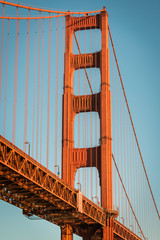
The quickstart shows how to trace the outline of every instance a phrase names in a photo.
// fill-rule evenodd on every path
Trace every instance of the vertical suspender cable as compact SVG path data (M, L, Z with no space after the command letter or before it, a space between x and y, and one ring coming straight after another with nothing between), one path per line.
M40 92L39 94L40 90L40 58L41 50L40 52L41 48L41 19L39 19L39 46L38 61L38 86L37 101L37 124L36 122L37 126L37 130L36 145L36 158L38 161L38 157L39 141L39 96ZM40 13L40 18L41 16L41 11Z
M149 198L147 197L146 202L146 219L149 219L149 209L148 211L149 207ZM149 236L149 228L147 225L147 231L146 232L148 238ZM146 186L147 196L148 196L149 192L148 190L149 190L148 186ZM159 222L159 219L156 220ZM146 179L145 178L145 180L146 180Z
M137 161L136 148L136 143L134 143L134 147L135 157L135 208L137 211L138 213L137 201L138 197L137 199ZM137 228L137 232L138 230L138 226L136 226Z
M81 125L80 127L80 114L78 114L78 148L80 148L80 143L81 137L80 133L81 134L82 129L80 129ZM78 73L78 95L80 95L80 85L81 87L80 80L80 66L79 64ZM80 167L78 170L78 183L80 183ZM79 46L80 44L80 29L79 32L79 36L78 34L79 42ZM80 18L80 14L79 17L77 18L79 18L78 22L79 22L78 24L80 24ZM75 33L74 31L74 36L76 36ZM80 60L79 63L80 65ZM80 103L79 106L80 108ZM80 185L79 186L80 188Z
M134 182L135 184L134 178L135 176L134 171L135 165L134 154L135 156L134 149L134 138L132 130L131 132L132 146L132 185L133 185L132 189L133 205L134 211L135 209L135 185ZM135 225L135 223L133 219L133 213L132 216L132 224L134 228L134 232L136 232Z
M58 85L59 77L58 79L59 71L59 17L57 17L56 22L57 20L56 25L56 29L57 27L56 32L56 80L55 97L55 142L54 146L55 144L55 148L54 155L55 165L57 165L57 148L58 132Z
M23 148L26 153L26 146L25 142L27 141L27 126L28 110L28 90L29 74L29 54L30 38L30 21L28 18L27 23L27 41L26 46L27 44L26 49L26 70L25 87L25 103L24 120L24 131ZM29 18L30 16L30 9L29 11Z
M73 95L75 95L75 89L77 89L76 82L77 82L75 76L75 71L73 74ZM75 41L73 35L72 38L72 54L75 54ZM78 135L76 134L75 133L75 127L72 128L74 128L74 136L75 138L75 134L76 136ZM79 174L79 168L77 168L77 174ZM74 141L74 149L75 147L75 139ZM63 58L63 52L62 54L62 60ZM62 64L62 70L63 68L63 62ZM63 88L63 82L62 84L62 90ZM75 126L75 121L73 125L74 126ZM78 128L76 128L77 130L78 132ZM77 140L77 139L76 137L76 142ZM78 186L79 185L75 186L78 187ZM63 31L62 34L63 36ZM74 32L73 34L75 34ZM62 28L63 30L63 27ZM63 40L63 37L62 38ZM63 79L63 76L62 77Z
M130 205L131 210L133 214L139 230L144 239L146 240L144 236L144 233L143 232L140 224L137 217L132 205L130 201L130 199L126 191L126 188L125 188L123 180L121 176L117 165L114 157L112 153L112 158L114 162L114 164L116 168L117 174L118 172L119 179L121 183L121 185L123 189L124 195L125 195L129 205Z
M144 192L145 188L144 181L144 176L143 178L144 174L143 176L144 172L142 172L142 195L141 204L143 201L143 196L146 196L146 193ZM142 223L146 222L145 221L144 217L144 213L146 202L147 201L144 201L144 205L142 209ZM145 225L144 226L144 230L146 234L146 232Z
M139 213L138 215L139 211L139 206L138 205L139 201L138 190L138 181L139 183L138 174L138 170L139 172L137 161L137 153L136 144L135 146L135 158L136 164L135 162L136 166L136 171L137 169L136 174L136 191L135 196L136 194L136 199L137 213L137 214L139 218ZM137 226L138 231L139 233L139 229Z
M154 198L152 190L150 184L146 170L142 156L140 148L137 137L134 126L129 107L126 95L124 88L124 87L120 71L117 58L115 51L115 48L114 47L112 38L110 29L108 26L110 38L111 40L112 46L114 53L115 59L117 66L118 71L120 79L121 85L123 92L126 104L126 105L128 112L129 116L132 126L133 131L135 138L138 150L140 157L143 167L146 177L149 187L150 191L154 204L154 206L155 206L158 217L160 220L160 215Z
M91 121L90 119L91 123L90 128L90 132L91 144L90 142L91 146L91 152L90 150L91 155L90 156L91 160L90 158L91 162L91 199L93 199L93 182L92 184L93 180L93 165L92 158L93 154L92 147L92 136L93 138L92 131L92 119L93 121L92 117L93 119L92 112L92 106L91 108L90 117ZM91 27L90 28L90 54L92 50L92 34L91 36L92 32ZM90 79L92 85L92 73L91 62L90 64Z
M49 131L50 115L50 68L51 52L51 17L49 20L49 45L48 60L48 97L47 112L47 169L49 165Z
M86 106L85 104L85 108L83 116L83 127L84 131L83 132L83 146L86 148L87 141L86 136L87 138L87 134L86 130L87 132L86 125L87 127L86 118L87 120L86 115ZM85 166L85 168L83 170L83 187L84 185L83 189L85 190L86 193L86 183L87 185L86 180L87 182L86 177L87 166ZM83 79L82 77L83 81L82 85L83 87L83 95L86 95L86 74L85 76L84 72L82 73ZM85 48L84 52L86 55L86 27L85 25L84 34L84 50ZM86 62L85 60L84 68L86 69ZM86 23L86 19L85 17L85 21Z
M132 149L131 134L131 126L129 121L129 144L130 148L129 163L129 173L131 186L130 189L130 199L132 199L132 205L134 208L133 204L133 200L132 189L132 160L133 162L132 157ZM129 210L129 216L131 223L132 227L133 226L132 221L132 217L130 213L130 207Z
M14 90L13 107L13 115L12 132L12 143L15 143L16 126L16 118L17 102L17 88L18 72L18 58L19 42L19 21L17 18L16 22L16 37L15 54L15 65L14 82ZM17 8L17 16L18 18L18 6Z
M96 151L95 155L96 165L96 170L95 174L96 182L96 196L98 196L98 173L97 175L98 168L98 164L97 160L98 158L97 153L98 155L97 149L98 145L97 147L97 130L98 132L97 127L97 112L98 108L97 104L98 106L97 91L97 40L96 42L97 37L96 26L95 29L95 94L96 92L95 97L95 110L96 114L95 121L95 139Z
M35 45L34 60L34 83L33 98L33 120L32 135L32 156L33 158L34 150L34 132L35 116L35 91L36 75L36 51L37 35L37 20L35 20Z
M117 142L116 147L117 145L116 149L117 151L117 155L118 157L119 155L119 150L118 152L119 148L118 141L119 136L118 131L118 118L119 114L118 107L118 80L117 71L117 67L116 70L116 83L115 81L116 85L116 92L115 97L116 95L115 103L116 111L115 109L116 113L115 112L116 116L116 120L117 119L115 128L116 128L117 131L116 132L117 135L116 136ZM119 203L120 201L120 185L118 180L118 189ZM118 158L118 166L120 166L120 162L119 157ZM122 203L123 203L123 199L122 198ZM122 197L122 193L121 196Z
M85 114L83 116L84 132L84 145L85 149L87 145L87 124L86 119L87 121L86 112L86 105L85 107ZM87 180L86 175L87 169L85 165L85 169L83 171L85 182L84 181L85 189L85 196L86 194L86 185L88 181ZM84 78L84 82L85 80L84 87L84 95L86 95L86 90L87 92L86 87L87 87L86 84L86 75L84 76L83 74ZM86 26L85 28L85 55L86 53ZM85 62L85 70L86 68L86 60Z
M78 114L78 130L77 134L78 138L77 141L78 139L78 148L80 148L80 129L81 131L80 126L80 114ZM78 67L78 95L80 95L80 70ZM80 183L80 164L79 167L77 171L78 177L78 183ZM75 89L77 87L77 80L75 75L74 73L75 80ZM80 109L80 102L78 106ZM74 31L74 36L76 36L75 32ZM79 34L80 36L80 32L79 30ZM75 49L74 52L75 54ZM73 90L75 91L76 89ZM84 185L83 188L84 190ZM80 188L80 185L79 186Z
M114 107L115 103L115 98L114 100L115 96L115 88L114 83L115 85L114 81L115 83L114 78L114 60L113 51L111 51L112 55L112 62L111 60L112 66L112 91L113 89L112 95L112 99L113 99L112 103L112 107L113 121L113 145L114 143L113 148L114 156L115 154L115 138L116 140L115 133L115 105ZM115 197L115 203L117 206L117 198L116 193L117 193L116 189L117 191L116 182L116 175L114 177L115 191L114 189ZM111 45L110 48L111 50ZM114 173L116 174L116 172Z
M122 149L122 145L123 141L122 134L123 125L122 116L123 102L121 91L121 88L120 90L120 138L121 144L120 148L121 146L120 150L121 154L120 155L121 167L122 165L123 158ZM119 198L120 200L120 195ZM114 55L113 56L114 58Z
M2 19L2 30L1 45L1 55L0 70L0 107L1 105L1 93L2 79L2 70L3 56L3 49L4 35L4 19ZM5 4L3 4L3 15L4 17L5 8Z
M85 107L85 112L84 116L85 124L84 130L85 128L85 148L88 147L89 143L89 128L88 123L89 123L87 114L86 113L86 104ZM86 165L85 170L85 194L88 198L90 197L90 193L89 178L89 167L88 169ZM89 75L86 75L85 78L85 90L84 95L87 95L87 90L86 77ZM86 43L87 36L86 38L87 34L86 29L85 27L85 55L86 53L86 47L87 41ZM87 73L86 66L86 60L85 63L85 70ZM89 77L88 78L89 80Z
M42 161L42 130L43 124L42 126L43 118L43 79L44 75L43 77L44 71L44 18L43 20L43 28L42 32L43 30L42 35L43 33L42 40L42 78L41 93L41 116L40 131L40 164Z
M125 176L126 170L125 168L126 164L125 166L126 162L126 127L125 129L126 124L125 111L125 106L123 109L123 130L124 140L123 138L124 144L124 150L123 148L124 156L123 165L122 169L124 170L123 173L123 181L126 188L126 180ZM125 215L125 209L126 211L125 204L123 210L124 208L124 217ZM124 101L124 98L123 99Z
M126 184L125 188L126 186L126 191L128 187L127 184L128 186L127 181L127 177L128 177L129 179L129 175L127 176L128 172L129 167L128 162L128 158L129 160L128 156L129 152L128 154L128 118L126 113L126 146L127 150L126 153L127 157L126 158L126 162L125 167L126 165L126 172L125 170L126 176L125 177L126 181L125 185ZM128 209L126 205L126 219L129 220L128 217ZM129 194L129 188L128 190L128 196ZM129 226L130 228L130 223Z
M6 117L6 106L7 92L7 84L8 70L8 59L9 45L9 19L8 22L8 26L7 41L7 51L6 66L6 76L5 91L5 99L4 114L4 124L3 135L5 138L5 131Z
M63 80L64 66L64 40L65 42L64 38L64 34L65 24L64 17L62 17L62 88L61 88L63 91Z
M137 216L139 219L140 224L141 224L141 220L140 215L141 211L140 206L140 185L139 184L140 180L139 175L140 177L139 166L139 156L136 148L136 153L137 167L137 185L136 189L137 193L136 192L137 196L137 212L138 212ZM139 229L138 230L139 232Z
M140 170L141 168L140 175L140 184L141 182L140 187L140 205L142 203L143 189L143 182L142 175L143 173L141 167ZM144 204L143 207L140 207L141 211L140 213L141 215L141 225L143 225L143 210Z
M87 121L86 112L86 105L85 107L83 117L82 121L83 119L82 125L83 123L83 145L85 149L87 145L87 124L86 119ZM86 183L87 179L86 177L87 175L87 166L85 165L83 169L83 185L84 187L83 188L86 195L88 192L86 194L87 181ZM85 84L82 84L83 88L83 95L86 95L86 75L85 77L84 73L82 73L83 79L83 83ZM85 33L85 39L86 37L86 31ZM86 42L85 40L85 44L86 46Z
M64 17L62 17L62 60L61 69L62 67L61 76L61 80L62 78L61 83L61 97L63 93L63 82L64 68L64 33L65 25L64 24L65 20L64 22ZM62 132L61 133L61 143L62 141ZM62 102L61 104L61 110L62 108ZM61 130L62 131L62 127Z

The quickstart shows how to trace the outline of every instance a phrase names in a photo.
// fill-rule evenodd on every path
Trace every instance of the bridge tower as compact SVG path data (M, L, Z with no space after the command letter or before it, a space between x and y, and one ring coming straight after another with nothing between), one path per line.
M107 211L111 211L113 207L112 190L112 147L111 124L111 96L110 87L109 64L108 33L108 17L105 7L102 12L93 16L73 17L68 13L65 24L65 53L64 76L63 112L62 127L62 179L71 186L74 187L74 181L77 168L82 167L91 167L91 164L96 167L95 153L98 153L98 169L100 178L101 190L101 203L103 208ZM88 148L82 149L74 148L74 121L76 113L93 111L97 111L100 119L100 146L93 148ZM100 69L101 79L101 89L99 93L82 96L75 96L73 92L73 77L74 71L80 68L92 68L98 67ZM85 54L72 54L72 38L75 31L93 29L97 28L101 30L101 34L102 48L100 52ZM102 229L102 240L113 240L113 222L112 218L109 218L106 223L106 227ZM61 229L61 240L73 240L73 230L71 226L67 225ZM91 236L88 235L82 239L91 239ZM96 105L96 100L98 104Z

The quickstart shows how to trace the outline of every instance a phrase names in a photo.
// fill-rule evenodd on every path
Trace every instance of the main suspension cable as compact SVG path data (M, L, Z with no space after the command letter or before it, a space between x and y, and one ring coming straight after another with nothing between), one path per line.
M36 17L14 17L4 16L0 16L0 19L17 20L30 20L39 19L43 19L56 18L65 16L65 14L60 14L62 15L58 15L50 16L52 15L46 16L44 16L40 17L42 16Z
M125 91L124 86L122 79L118 62L114 46L111 33L110 28L108 25L108 29L111 42L112 46L115 59L118 71L118 72L120 79L123 92L127 108L130 119L136 142L140 156L143 167L146 177L149 187L153 201L157 212L158 217L160 220L160 215L154 198L150 183L148 177L144 163L140 148L137 137L133 122L129 106Z
M102 10L90 11L83 11L79 12L71 11L72 12L68 11L60 11L50 10L39 8L27 6L19 4L12 3L4 1L0 1L0 3L7 5L14 6L14 7L23 8L25 9L37 11L50 13L63 14L68 14L66 13L75 14L84 14L95 13L99 13L103 11L103 8Z

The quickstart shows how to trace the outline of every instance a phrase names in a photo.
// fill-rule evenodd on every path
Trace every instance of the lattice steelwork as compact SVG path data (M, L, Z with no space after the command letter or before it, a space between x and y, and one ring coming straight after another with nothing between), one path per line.
M0 199L1 199L22 209L24 214L28 216L36 215L46 220L62 227L67 224L74 232L80 236L84 236L88 232L94 235L92 239L101 239L101 228L106 225L106 220L109 215L103 209L92 202L84 196L82 196L82 205L83 213L78 212L77 197L78 191L68 186L58 177L11 143L1 136L0 137ZM115 240L118 236L123 240L123 236L127 234L131 239L136 240L140 239L129 230L125 228L120 222L115 221L113 225ZM86 229L83 232L82 229Z

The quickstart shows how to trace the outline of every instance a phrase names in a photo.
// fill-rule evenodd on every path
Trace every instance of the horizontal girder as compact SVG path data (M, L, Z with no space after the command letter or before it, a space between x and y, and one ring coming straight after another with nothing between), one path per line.
M85 223L92 224L99 224L104 226L106 221L106 215L102 208L93 203L88 199L83 196L82 202L83 206L83 213L79 213L77 210L77 191L71 188L66 184L59 178L51 172L15 146L2 137L0 135L0 184L1 198L5 201L9 195L9 199L7 201L12 201L14 205L15 202L20 207L25 209L27 206L27 198L26 196L30 195L33 200L32 208L28 208L30 212L36 215L45 215L45 211L49 212L48 208L54 210L58 210L47 215L53 218L49 220L59 225L65 224L69 220L64 217L64 211L67 211L68 218L70 218L73 223L81 224ZM38 205L36 205L36 202L41 203L41 207ZM63 212L62 214L58 214L61 212L59 211Z
M108 213L100 207L92 202L84 196L82 196L82 212L78 212L77 197L78 191L70 187L66 184L58 177L40 164L15 146L0 135L0 199L1 199L22 209L27 216L35 215L60 226L69 224L73 227L74 233L82 236L88 231L93 234L92 239L101 239L101 228L106 225L106 220L108 216ZM141 239L134 234L117 221L114 219L114 233L115 239L129 239L138 240Z

